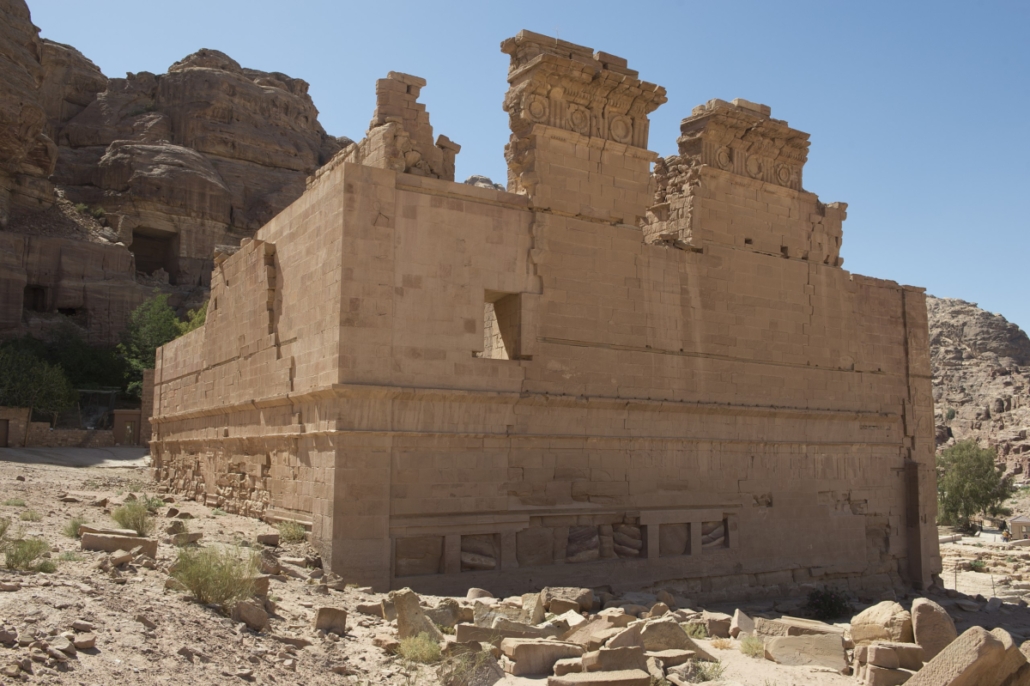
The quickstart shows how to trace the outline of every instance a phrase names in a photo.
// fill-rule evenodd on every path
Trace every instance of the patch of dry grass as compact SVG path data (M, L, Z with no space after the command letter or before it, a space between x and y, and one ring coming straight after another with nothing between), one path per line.
M238 602L253 596L254 592L253 578L257 571L257 565L253 555L244 555L238 550L231 550L212 547L203 548L193 547L180 548L171 575L182 584L200 603L217 605L227 612Z

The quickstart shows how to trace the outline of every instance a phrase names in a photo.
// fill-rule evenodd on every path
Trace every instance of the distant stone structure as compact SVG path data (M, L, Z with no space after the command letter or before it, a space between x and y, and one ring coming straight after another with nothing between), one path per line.
M506 594L547 584L626 588L662 582L698 599L781 593L808 583L840 582L857 591L909 584L926 587L941 569L935 524L934 429L925 298L922 289L849 274L839 259L844 203L824 204L801 186L809 138L748 101L709 101L684 120L678 154L663 160L648 150L648 114L666 101L664 88L640 80L620 57L523 31L501 45L511 59L504 107L511 117L507 192L453 181L453 143L432 137L427 114L415 100L423 80L396 73L377 83L377 113L365 141L345 148L310 180L307 191L232 255L216 257L207 324L159 350L155 377L152 450L154 473L179 493L231 511L308 523L327 568L356 583L454 593L475 585Z

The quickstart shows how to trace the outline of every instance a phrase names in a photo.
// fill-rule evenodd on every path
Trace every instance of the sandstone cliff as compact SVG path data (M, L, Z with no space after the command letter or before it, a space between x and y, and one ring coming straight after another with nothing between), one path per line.
M1026 333L1000 315L987 312L970 303L956 299L927 297L938 445L969 438L975 439L983 445L995 446L1013 471L1026 476L1030 453L1030 340Z
M40 38L24 0L0 0L0 230L21 236L51 238L0 263L0 336L43 330L39 324L60 310L73 311L94 340L114 341L126 312L156 285L172 293L172 301L185 310L206 299L215 247L238 244L302 194L307 178L350 140L329 136L321 126L305 81L279 73L247 69L219 51L203 49L171 65L165 74L138 73L110 79L76 48ZM74 287L39 264L61 264L65 273L100 274L119 288ZM103 265L65 264L75 256L106 261ZM72 239L98 244L100 251L64 244ZM22 245L8 234L4 245ZM36 250L43 261L27 259ZM125 259L110 257L121 250Z

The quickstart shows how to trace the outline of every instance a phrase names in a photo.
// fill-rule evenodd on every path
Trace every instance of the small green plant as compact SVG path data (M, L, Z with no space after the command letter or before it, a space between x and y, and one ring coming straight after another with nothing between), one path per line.
M42 520L42 516L37 511L29 509L31 510L26 510L20 513L19 518L22 521L34 522L38 522Z
M701 683L719 680L726 669L723 664L716 662L704 662L696 660L689 660L680 673L683 679L689 683Z
M440 661L441 657L441 650L437 642L427 633L421 633L416 636L405 638L400 641L399 653L403 658L412 662L424 664L430 664Z
M12 523L10 519L6 518L0 518L0 552L2 552L8 543L7 538L7 534Z
M752 635L747 635L742 638L740 642L740 652L747 656L754 658L764 658L764 641L756 636Z
M165 503L160 497L143 494L138 500L149 510L155 510L160 507L163 507Z
M84 203L78 203L73 206L75 210L80 213L85 214L89 212L89 207Z
M436 624L437 628L444 634L451 635L455 635L456 631L454 627L444 625Z
M146 536L154 529L154 521L147 507L140 499L127 501L112 512L111 516L122 528L135 530L139 536Z
M60 554L59 560L69 562L74 562L81 561L82 557L73 551L66 551Z
M684 630L688 636L694 639L705 639L709 637L707 628L704 624L698 623L690 623L683 625Z
M439 669L440 683L452 686L467 686L478 683L476 676L488 662L494 660L490 652L481 650L473 652L464 652L446 661Z
M94 218L99 219L103 218L106 213L103 207L98 206L91 209L90 213Z
M8 498L3 503L4 506L17 507L25 507L26 505L24 499L20 498Z
M951 421L955 418L957 413L954 408L949 408L946 412L945 417L947 421Z
M13 570L39 571L48 572L54 571L55 566L48 559L38 563L35 561L49 550L49 546L45 540L39 539L22 539L8 542L5 547L5 563L7 568Z
M711 641L711 647L722 650L727 650L732 647L732 643L729 639L725 638L716 638Z
M843 591L832 588L814 589L808 596L808 601L805 607L810 616L821 621L829 621L850 614L853 609L847 596Z
M68 521L62 529L62 533L69 538L80 538L79 530L81 526L87 524L88 522L86 518L81 516L75 516Z
M257 572L256 556L243 554L237 549L185 547L179 549L172 574L200 603L217 605L225 612L227 612L238 602L254 595L253 578Z
M277 526L280 534L280 538L283 542L292 543L297 543L305 541L307 537L306 529L299 523L291 521L282 521Z
M975 559L969 563L970 570L974 572L983 573L986 569L986 564L983 560L979 559Z
M212 511L212 515L217 516L222 516L227 514L227 512L220 508L214 508Z

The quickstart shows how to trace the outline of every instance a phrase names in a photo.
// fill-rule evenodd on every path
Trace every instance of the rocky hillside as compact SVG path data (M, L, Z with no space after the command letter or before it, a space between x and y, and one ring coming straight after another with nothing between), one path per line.
M76 48L40 38L24 0L0 0L0 243L11 255L0 261L0 336L39 331L38 323L62 310L74 310L96 340L112 340L130 308L156 285L172 293L172 302L184 310L206 299L214 250L218 245L236 245L303 194L306 178L351 140L326 134L304 81L279 73L247 69L217 50L202 49L171 65L165 74L142 72L111 79ZM115 303L95 289L87 302L66 289L91 290L54 280L57 273L99 273ZM65 264L66 254L87 255L99 264ZM61 240L87 241L95 247L62 251ZM114 260L127 266L117 274L99 267ZM34 293L31 306L16 300L20 291ZM113 249L125 252L125 261L107 254ZM41 259L21 258L34 250ZM36 246L40 237L57 239ZM37 269L39 259L50 267Z
M972 437L983 445L993 445L1015 471L1025 475L1030 454L1030 340L1026 333L1000 315L987 312L967 301L927 297L934 392L938 445Z

